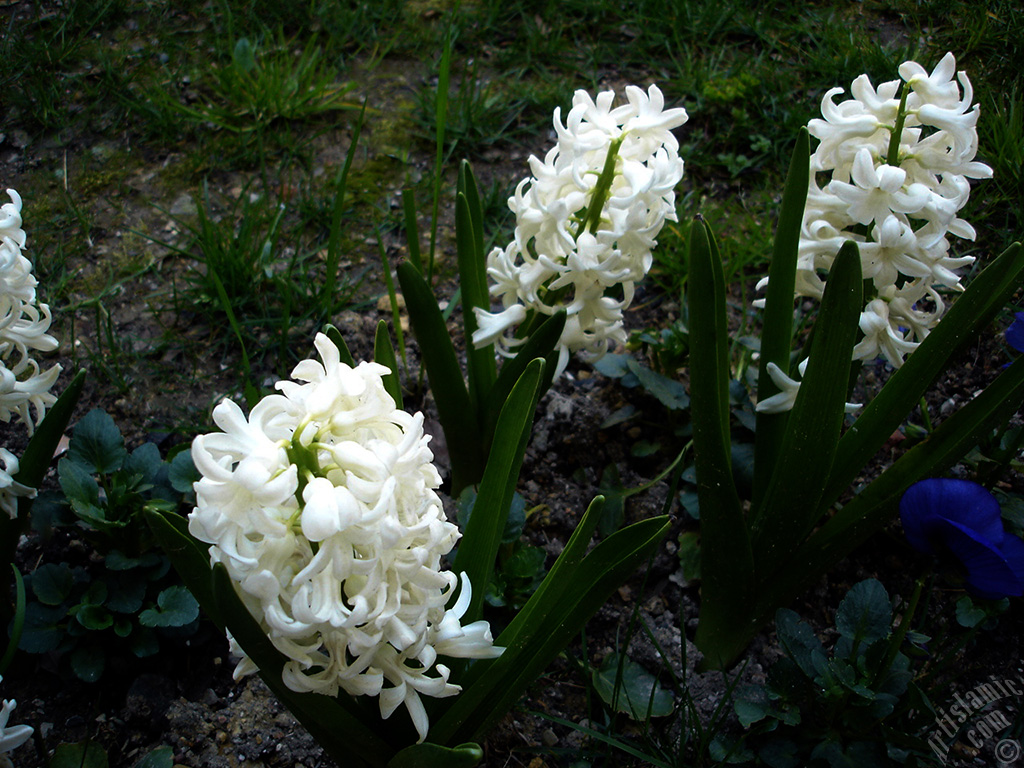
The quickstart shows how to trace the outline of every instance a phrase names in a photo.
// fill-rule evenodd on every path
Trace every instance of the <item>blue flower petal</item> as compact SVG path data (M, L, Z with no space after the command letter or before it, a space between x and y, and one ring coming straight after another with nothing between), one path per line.
M1006 343L1010 346L1019 351L1024 352L1024 312L1019 312L1015 314L1015 319L1008 328L1005 334Z
M929 479L915 484L907 490L900 502L900 512L908 542L917 549L930 553L952 552L966 567L968 588L975 596L991 599L1024 595L1024 541L1014 535L1005 533L998 502L992 494L976 483L952 479Z
M1003 534L998 541L982 538L975 531L951 521L944 521L941 525L945 545L963 564L967 571L967 585L970 592L980 598L997 599L1024 594L1024 541L1012 535Z
M953 522L977 534L979 539L993 542L997 545L1003 540L1004 530L998 501L983 487L970 481L954 479L927 479L914 484L904 494L900 503L900 515L908 542L919 551L935 554L944 542L942 521Z

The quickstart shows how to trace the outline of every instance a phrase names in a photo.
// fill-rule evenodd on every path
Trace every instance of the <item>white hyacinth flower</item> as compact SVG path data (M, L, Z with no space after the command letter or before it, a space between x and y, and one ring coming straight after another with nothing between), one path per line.
M776 394L757 403L755 409L758 413L777 414L789 411L794 407L801 383L783 373L781 369L773 362L769 362L766 368L772 381L780 391ZM800 377L804 376L810 359L806 357L797 367ZM846 403L844 410L850 414L860 408L860 404Z
M440 483L423 430L423 416L398 410L381 380L388 368L365 362L354 368L342 363L337 349L327 336L318 333L315 344L321 359L299 362L290 381L277 382L279 393L267 396L247 416L229 399L214 408L214 420L223 432L198 436L191 451L202 478L195 485L197 504L189 519L189 532L211 546L211 561L223 563L236 585L237 593L278 650L288 657L282 680L293 691L376 696L384 719L404 703L421 739L430 727L420 696L447 697L460 692L437 657L494 658L500 653L484 620L462 627L460 620L468 607L471 585L463 577L458 600L448 608L459 578L440 566L459 536L457 527L447 520L435 490ZM236 677L256 669L244 658L236 669Z
M51 323L50 308L37 300L36 291L37 281L32 272L31 262L21 252L27 240L22 225L20 196L13 189L7 189L12 202L0 206L0 421L9 422L13 414L26 424L30 435L45 416L45 410L57 400L50 391L61 371L59 364L43 370L32 356L33 352L49 352L57 349L58 341L47 333Z
M35 498L36 490L14 480L13 476L17 474L19 469L18 459L9 451L0 446L0 461L4 465L0 469L0 511L6 512L11 519L15 519L17 515L17 497Z
M477 348L495 343L499 354L511 355L520 342L511 331L531 313L550 316L565 307L569 319L558 344L559 360L555 377L563 371L571 353L582 351L591 362L603 356L612 344L624 341L623 312L632 300L635 284L650 270L656 238L666 221L676 221L674 188L682 178L684 168L672 130L687 121L685 109L666 109L663 93L653 84L646 92L634 85L625 89L626 103L614 107L615 92L605 91L593 98L583 90L577 91L563 125L559 108L553 113L557 143L542 160L530 157L531 177L521 181L508 205L517 218L513 241L505 248L495 248L486 261L492 296L501 301L502 311L493 313L476 307L478 329L472 340Z
M3 700L0 710L0 765L11 765L10 761L5 754L17 748L27 741L34 731L32 727L25 725L8 726L10 716L16 706L16 700Z
M992 176L989 166L976 161L978 106L972 105L973 89L965 72L957 72L955 58L948 52L930 74L918 62L906 61L899 68L900 78L874 88L865 74L853 80L850 99L836 103L841 88L830 89L821 102L822 118L809 121L809 131L819 142L811 158L811 175L798 255L796 294L821 299L830 266L844 241L858 242L864 277L872 280L873 289L860 322L865 335L855 352L855 359L868 359L879 353L897 368L941 318L943 305L933 287L962 290L957 270L973 262L973 256L951 257L949 237L974 240L974 228L958 214L969 199L970 180Z

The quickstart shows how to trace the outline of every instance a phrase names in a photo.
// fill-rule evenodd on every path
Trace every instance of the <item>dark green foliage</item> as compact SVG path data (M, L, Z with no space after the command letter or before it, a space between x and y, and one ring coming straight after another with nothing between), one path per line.
M635 720L643 722L653 717L663 717L671 714L675 707L672 693L661 687L656 678L638 664L619 654L613 653L606 657L601 666L593 670L591 678L592 685L604 703L614 711L625 714Z
M893 606L883 585L873 578L855 584L840 604L834 621L838 638L830 650L793 610L779 609L776 615L777 639L785 655L770 668L765 685L740 688L733 706L741 724L750 730L743 743L757 753L758 764L780 768L804 768L860 766L915 765L929 753L926 744L909 736L916 727L908 715L907 701L928 701L915 684L910 656L930 640L926 636L893 630Z
M485 602L494 607L517 610L522 607L542 582L547 572L545 568L546 553L542 548L527 544L521 536L527 520L525 501L521 495L514 493L510 507L498 553L497 563L486 590ZM461 529L465 529L473 510L477 492L471 487L467 487L460 496L457 514L457 521Z
M79 532L94 548L98 556L86 564L43 563L25 578L30 598L19 648L32 653L54 652L67 659L72 673L89 683L101 679L109 656L129 654L142 659L159 651L161 635L191 635L198 623L198 603L176 579L167 557L155 550L152 535L141 514L146 510L176 511L191 495L191 484L195 471L188 452L181 452L169 463L163 461L155 444L147 443L128 454L122 435L108 414L98 409L89 412L75 427L67 454L57 466L63 499L50 497L51 506L70 508L72 519L77 516ZM69 522L60 511L46 517L51 523Z

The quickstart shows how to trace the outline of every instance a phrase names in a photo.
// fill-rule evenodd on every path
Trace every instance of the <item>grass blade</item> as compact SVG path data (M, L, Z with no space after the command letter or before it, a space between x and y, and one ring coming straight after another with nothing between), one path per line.
M439 68L435 107L435 143L436 147L433 186L433 199L430 243L426 279L428 283L432 283L434 266L443 170L445 135L448 112L448 100L450 81L450 69L453 40L455 32L450 20L446 31Z
M332 212L326 264L326 278L320 295L320 306L325 318L330 315L337 278L337 271L341 253L341 223L348 175L359 140L366 110L366 99L353 129L351 142L343 165L336 177L334 185L335 197Z

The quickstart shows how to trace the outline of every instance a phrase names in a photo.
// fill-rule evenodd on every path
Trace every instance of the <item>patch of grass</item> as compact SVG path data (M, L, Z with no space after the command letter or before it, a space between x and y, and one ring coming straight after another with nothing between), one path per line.
M982 82L994 91L1009 90L1020 78L1020 63L1024 58L1024 7L1013 0L991 0L982 4L966 0L896 0L890 3L891 11L898 15L901 23L915 32L915 39L925 40L930 57L936 61L947 51L953 51L957 57L958 67L970 71L975 83Z
M1011 243L1024 237L1024 93L1015 86L1008 93L989 93L983 98L982 117L979 121L979 155L993 170L993 178L980 184L970 207L973 222L991 234L991 249L999 253Z
M302 238L302 223L286 220L286 206L265 195L242 190L238 198L216 201L205 185L195 223L179 220L189 234L184 246L165 244L180 254L196 259L199 265L188 273L184 287L174 293L174 309L180 318L198 314L212 327L232 328L236 334L221 333L218 338L224 353L240 343L245 374L273 358L273 372L282 377L297 357L291 350L304 348L294 339L307 336L351 304L360 278L343 273L330 296L320 289L327 279L325 270L328 263L326 238L311 240Z
M700 214L715 232L729 234L719 238L725 284L744 283L752 277L766 273L773 235L773 198L768 192L724 198L688 195L676 203L680 221L667 223L658 238L658 245L653 251L654 263L648 277L664 294L677 299L685 288L687 272L686 253L688 238L694 215Z
M322 0L316 5L314 13L316 20L328 37L331 49L349 58L366 55L371 61L378 61L394 49L410 47L418 40L419 26L407 20L407 3L403 0L384 0L352 3L347 0ZM271 0L270 5L281 6Z
M249 38L242 37L233 42L230 55L221 66L212 69L207 82L198 85L202 90L202 103L192 106L178 102L178 109L187 117L201 123L209 123L222 130L240 134L262 134L275 122L281 120L301 120L333 111L357 108L357 104L345 100L345 95L354 87L349 83L337 83L338 71L327 64L317 40L312 36L301 50L293 50L292 43L282 38L272 42L253 43Z
M97 35L123 11L119 0L71 0L58 11L45 11L41 4L32 4L33 14L31 18L15 18L14 12L7 21L0 44L0 57L5 63L0 77L0 89L4 94L4 109L9 117L15 114L20 125L47 131L60 130L70 122L70 96L78 88L89 88L89 79L95 72L87 60L98 50Z
M489 147L506 143L525 130L519 119L525 103L506 86L504 77L488 76L482 73L476 60L463 64L461 75L457 77L457 86L450 88L445 127L445 156L450 159L455 156L477 157ZM424 87L418 97L420 133L425 140L434 140L437 127L437 89L440 85L439 77L437 85Z

